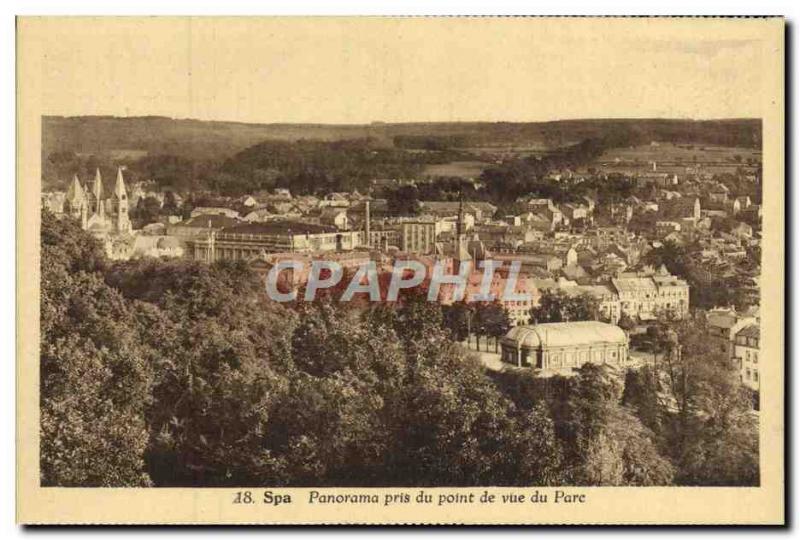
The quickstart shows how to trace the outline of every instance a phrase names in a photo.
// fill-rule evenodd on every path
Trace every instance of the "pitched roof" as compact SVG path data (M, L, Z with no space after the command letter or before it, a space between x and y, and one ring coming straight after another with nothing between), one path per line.
M707 320L710 325L721 328L731 328L737 323L737 314L731 309L726 310L713 310L708 313Z
M648 292L656 292L656 285L652 278L648 277L629 277L624 278L613 278L612 282L617 291L622 292L637 292L641 291Z
M756 338L756 339L760 338L760 326L755 324L750 325L746 326L737 333L736 336L741 336L751 338Z

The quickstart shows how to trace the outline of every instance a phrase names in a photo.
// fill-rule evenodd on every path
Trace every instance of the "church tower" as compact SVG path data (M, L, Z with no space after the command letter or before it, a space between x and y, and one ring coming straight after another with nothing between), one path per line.
M101 173L97 167L93 186L92 195L92 205L91 212L98 215L101 211L101 206L103 205L102 194L102 180Z
M472 259L467 248L466 235L464 220L463 203L463 194L459 194L459 204L453 250L454 270L459 273L461 266L466 263L471 263Z
M67 207L65 210L73 217L80 217L83 211L85 211L87 203L87 199L83 189L77 176L75 175L68 189L66 196L66 201Z
M118 168L116 181L114 191L114 204L116 211L116 228L117 232L130 232L132 228L128 213L128 198L122 172L122 168Z

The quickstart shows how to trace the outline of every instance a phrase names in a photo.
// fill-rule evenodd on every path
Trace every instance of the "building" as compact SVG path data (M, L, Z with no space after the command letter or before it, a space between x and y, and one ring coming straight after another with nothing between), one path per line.
M370 247L385 250L390 246L394 246L399 248L401 236L399 231L395 228L371 228L368 233L369 234L368 245Z
M678 221L688 218L696 223L702 216L702 208L699 197L682 197L674 199L661 201L658 208L661 221Z
M42 208L46 209L54 214L59 215L64 213L64 206L66 198L66 193L58 191L56 192L47 192L43 193L41 198Z
M200 237L205 237L211 232L219 232L225 228L233 227L242 223L240 220L220 214L202 214L179 223L171 224L167 227L167 234L176 237L183 239L190 239Z
M520 367L530 367L542 375L568 372L589 362L601 365L623 366L628 360L628 337L622 329L614 325L593 321L547 323L530 326L518 326L511 329L501 341L502 361Z
M595 285L580 285L563 287L560 289L570 296L580 296L586 294L597 300L601 318L608 321L612 324L617 324L621 316L621 303L618 295L612 288L606 285L599 284Z
M729 194L729 188L723 184L719 183L716 183L707 189L707 195L709 200L713 202L719 203L723 203L727 202Z
M530 211L536 217L535 220L545 222L549 230L554 230L565 221L564 216L560 209L553 203L551 199L530 199L527 204ZM534 217L529 217L528 221L534 221Z
M194 259L212 262L218 260L249 260L260 256L264 253L294 252L299 253L337 251L349 251L362 244L363 233L359 231L340 231L333 226L321 225L290 221L278 221L265 223L245 223L224 228L218 232L210 231L205 235L197 237L190 242L189 252Z
M612 244L624 244L628 242L629 238L628 232L623 227L598 227L593 230L593 239L592 246L598 250L605 250Z
M430 254L435 252L436 248L436 242L439 229L438 222L433 219L422 219L418 220L411 220L400 222L400 228L401 250L405 252L423 254Z
M82 228L97 238L105 240L108 236L132 233L132 226L129 216L129 203L122 168L118 168L114 189L110 197L104 198L104 188L101 173L97 170L91 191L81 185L77 175L74 176L66 195L63 208L64 213L80 220Z
M682 318L688 313L689 305L689 286L687 282L671 274L663 266L653 275L639 274L631 276L622 276L612 279L612 284L619 297L621 312L635 319L644 320L652 320L662 313L678 318Z
M371 262L375 262L379 270L383 270L383 261L375 261L371 253L364 251L351 251L349 252L300 253L262 253L257 257L251 260L249 266L258 274L265 277L278 263L290 261L301 264L299 268L285 268L281 270L280 278L282 282L289 286L289 289L295 291L307 285L314 261L324 261L338 263L345 272L356 272L358 268L366 265Z
M321 210L320 218L320 223L333 226L340 230L346 230L350 228L350 221L346 209L338 207L326 207Z
M735 334L734 345L734 357L738 360L738 364L741 371L741 380L744 385L753 390L758 391L760 387L759 372L760 328L759 324L749 324Z
M735 338L739 331L748 326L757 322L755 318L738 314L733 308L716 308L711 310L707 314L707 321L709 329L708 338L714 349L724 354L726 358L730 359L735 358L735 350L734 346Z
M420 211L424 214L428 214L440 218L453 218L461 214L468 214L474 217L475 222L482 222L491 219L498 208L489 202L479 201L440 201L420 201Z
M659 269L652 277L657 287L656 310L679 319L687 315L689 307L690 293L690 288L687 282L669 273L663 264Z
M506 290L509 286L509 269L506 265L495 270L487 293L493 297L492 301L500 304L506 312L512 326L528 324L530 320L530 311L538 303L540 295L532 279L521 273L515 279L513 292L518 299L506 298ZM474 268L467 277L463 298L468 300L482 293L484 273L483 269ZM438 301L444 305L451 305L455 300L455 285L451 283L445 283L440 286ZM454 262L444 268L447 273L454 274Z
M226 207L197 207L192 209L190 217L195 217L209 215L222 215L231 218L239 218L240 214L237 210Z

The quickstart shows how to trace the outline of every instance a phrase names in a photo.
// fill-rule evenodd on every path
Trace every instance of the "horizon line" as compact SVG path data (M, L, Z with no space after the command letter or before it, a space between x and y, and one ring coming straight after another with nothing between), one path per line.
M556 119L540 120L511 120L503 119L489 120L485 119L431 120L409 120L405 121L383 120L373 120L361 122L309 121L276 121L272 122L216 119L206 119L194 117L179 117L157 114L118 115L114 114L85 114L75 115L53 114L43 114L42 118L76 119L85 118L102 118L126 120L145 119L163 119L177 121L187 121L234 124L271 126L292 125L319 126L350 126L355 127L389 125L451 124L543 124L563 122L637 121L668 121L701 122L752 121L763 121L763 118L746 116L740 117L711 117L707 118L689 117L630 116L610 117L564 117Z

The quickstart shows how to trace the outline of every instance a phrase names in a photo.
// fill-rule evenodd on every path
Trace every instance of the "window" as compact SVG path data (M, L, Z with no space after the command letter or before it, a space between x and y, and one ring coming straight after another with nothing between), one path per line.
M758 382L758 371L756 370L754 370L753 375L754 382Z

